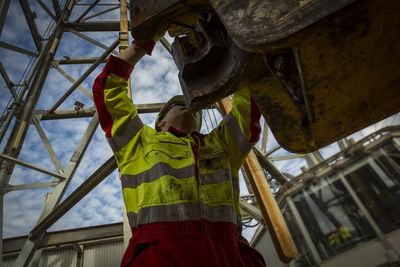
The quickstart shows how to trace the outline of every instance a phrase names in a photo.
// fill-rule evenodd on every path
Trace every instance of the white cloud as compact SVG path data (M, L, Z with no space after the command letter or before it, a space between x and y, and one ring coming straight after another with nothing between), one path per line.
M27 234L33 228L43 209L44 205L45 197L49 190L47 189L37 189L33 190L15 191L5 194L4 204L5 208L3 216L4 224L3 232L5 238Z
M132 75L133 102L137 104L160 102L164 102L175 95L182 93L177 76L178 72L172 58L161 45L157 43L152 57L146 56L136 65ZM122 221L122 197L118 175L115 171L58 221L50 230L57 230ZM4 227L4 237L26 234L31 230L43 209L45 196L52 188L19 191L7 193L5 198ZM65 168L89 124L90 119L69 119L57 121L42 121L41 124L49 140L63 167ZM112 153L99 126L63 198L65 199L110 157ZM36 49L20 8L18 1L10 1L9 13L0 40L32 51ZM54 59L81 57L96 57L104 53L103 49L71 33L65 32ZM56 171L34 127L31 126L18 159ZM55 70L51 68L36 109L48 109L73 85ZM0 59L13 83L18 83L30 59L26 56L0 47ZM51 177L23 167L16 167L11 178L11 184L19 184L50 181ZM400 123L400 115L386 119L351 136L357 140L383 126ZM282 171L295 175L299 174L301 166L305 165L305 160L297 160L276 162L276 166ZM84 103L86 107L93 106L92 101L76 89L59 108L73 108L76 100ZM48 16L35 1L30 1L36 14L39 32L43 34L50 21ZM118 33L87 32L86 35L108 46L116 40ZM61 65L60 67L76 80L88 69L90 65ZM4 109L11 95L4 86L5 82L0 77L0 108ZM104 66L102 63L82 84L89 92L96 77ZM120 13L116 10L95 18L92 20L117 20ZM70 20L77 19L88 6L75 6ZM330 157L337 149L336 144L320 150L324 157ZM156 114L144 114L140 117L147 124L153 127ZM277 146L275 138L269 133L267 150ZM249 239L256 228L248 228L244 234ZM239 183L243 194L248 193L242 178ZM280 149L273 156L289 155L287 151ZM95 7L87 17L104 9ZM52 9L52 0L46 0L45 3ZM202 132L206 132L206 122L204 122ZM222 119L217 113L217 123ZM211 128L211 122L206 118L209 128ZM5 140L0 147L4 148ZM210 113L212 121L214 114Z
M36 49L32 38L26 21L21 10L20 5L18 1L10 1L10 3L4 26L2 32L1 36L1 40L13 45L32 51L35 51Z

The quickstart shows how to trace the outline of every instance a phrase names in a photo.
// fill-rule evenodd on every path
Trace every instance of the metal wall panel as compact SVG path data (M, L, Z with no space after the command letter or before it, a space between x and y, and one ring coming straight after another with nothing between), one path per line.
M77 263L77 252L71 247L67 248L52 250L43 251L42 256L41 254L40 262L39 266L42 267L48 266L57 267L75 267Z
M123 245L123 239L115 241L112 241L104 243L89 245L84 245L83 260L83 267L105 267L120 266L124 250Z
M2 264L1 266L4 267L13 267L18 255L14 255L16 256L8 257L3 257Z

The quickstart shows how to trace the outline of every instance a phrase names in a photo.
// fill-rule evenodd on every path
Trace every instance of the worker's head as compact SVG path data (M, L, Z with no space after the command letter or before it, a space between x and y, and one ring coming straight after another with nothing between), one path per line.
M201 112L193 113L187 110L184 99L184 95L179 95L170 99L162 108L158 115L155 125L155 129L158 131L168 131L169 127L171 126L179 130L184 132L189 133L193 131L199 131L201 127Z

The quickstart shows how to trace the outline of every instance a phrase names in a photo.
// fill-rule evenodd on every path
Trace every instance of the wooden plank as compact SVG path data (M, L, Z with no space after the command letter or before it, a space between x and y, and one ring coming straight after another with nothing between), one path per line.
M253 191L262 214L263 219L267 227L278 255L281 261L287 263L289 262L297 256L297 250L278 205L274 197L260 164L254 151L252 150L247 157L243 166ZM223 116L224 116L230 111L233 106L232 102L229 98L225 98L218 102L218 104Z

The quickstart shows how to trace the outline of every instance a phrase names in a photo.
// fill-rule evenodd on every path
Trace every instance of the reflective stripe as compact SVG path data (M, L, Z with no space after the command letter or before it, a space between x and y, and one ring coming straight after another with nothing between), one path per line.
M107 140L113 151L116 152L120 151L139 131L143 126L143 124L139 116L135 116L132 120L130 120L126 126L122 129L120 131L117 135L111 138L107 138Z
M178 204L162 205L140 208L138 214L129 211L127 214L131 228L139 225L157 222L165 222L180 221L193 220L200 221L202 218L212 222L228 222L237 223L237 215L233 206L226 205L213 207L202 203L180 203Z
M226 126L234 140L238 148L242 154L248 154L256 142L249 142L244 135L242 131L238 122L234 116L232 112L229 112L223 119Z
M199 207L199 203L193 203L187 202L185 203L153 206L140 208L137 214L133 212L128 212L127 214L131 228L138 225L156 222L184 221L187 220L199 220L201 219Z
M181 179L190 177L195 176L195 169L194 165L190 165L179 169L175 169L168 164L164 162L159 162L149 169L138 174L134 175L122 175L121 178L122 188L131 188L135 189L143 183L149 183L154 181L165 175L169 175L175 177L173 178Z
M202 185L219 183L222 182L231 180L231 170L226 168L222 168L224 169L220 169L213 173L202 174L200 175L201 183Z
M232 181L232 185L234 190L239 191L239 181L238 177L231 177L231 170L229 169L221 169L213 173L209 174L201 174L200 176L201 180L201 184L204 185L215 184L224 182L228 181Z
M203 218L209 221L214 222L222 222L220 221L228 222L237 223L237 217L234 206L226 205L214 206L210 206L206 204L202 203L201 202L202 216Z

